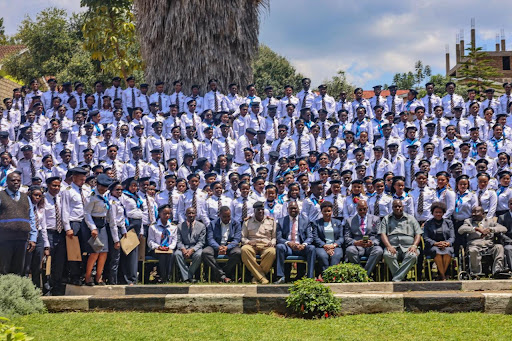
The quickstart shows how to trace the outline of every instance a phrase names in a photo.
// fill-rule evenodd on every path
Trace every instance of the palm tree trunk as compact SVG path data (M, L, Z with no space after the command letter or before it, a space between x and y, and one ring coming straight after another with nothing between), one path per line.
M134 0L134 6L141 46L141 52L145 65L145 80L152 87L157 80L165 82L168 90L172 87L172 82L181 79L185 93L189 92L190 87L195 84L199 85L202 93L208 92L207 83L210 78L218 79L219 85L225 88L232 82L244 86L252 82L253 76L250 62L256 57L258 46L259 20L262 9L268 8L269 0Z

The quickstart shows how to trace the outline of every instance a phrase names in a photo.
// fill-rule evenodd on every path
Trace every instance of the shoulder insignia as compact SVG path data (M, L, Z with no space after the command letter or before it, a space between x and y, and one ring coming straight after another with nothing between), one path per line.
M71 186L69 185L64 189L66 190L70 190L71 188Z

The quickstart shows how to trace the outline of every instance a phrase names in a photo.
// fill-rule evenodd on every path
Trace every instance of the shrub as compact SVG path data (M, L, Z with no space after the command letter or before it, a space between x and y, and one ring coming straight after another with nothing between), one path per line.
M339 263L341 264L330 266L329 268L325 269L322 275L324 282L331 283L338 283L361 282L370 282L371 280L368 276L365 270L361 266L357 264L345 263Z
M33 338L28 336L25 333L21 332L22 328L12 325L8 324L9 320L6 318L0 317L0 340L13 341L28 341L33 340Z
M22 277L10 274L6 275L0 276L0 316L8 316L25 315L35 313L41 313L47 311L41 299L41 291L35 287L29 278Z
M295 282L293 286L289 290L290 294L286 300L288 308L291 308L293 312L302 317L309 318L318 318L336 316L341 310L341 300L335 297L329 287L325 286L321 283L309 278L305 278Z

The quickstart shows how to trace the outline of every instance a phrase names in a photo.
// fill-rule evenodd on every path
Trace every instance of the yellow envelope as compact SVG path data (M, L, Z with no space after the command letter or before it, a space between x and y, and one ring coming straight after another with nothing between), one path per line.
M170 249L166 251L155 249L154 252L156 254L172 254L173 252L174 251Z
M66 241L67 257L68 261L82 261L82 257L81 252L79 240L77 236L72 236L71 238L67 236L65 237Z
M132 230L128 231L125 237L121 238L120 242L123 252L127 255L130 253L140 244L139 239L136 232L132 229Z
M48 276L51 274L51 266L52 260L51 256L47 256L46 263L45 275Z
M138 247L138 261L143 261L145 260L146 246L146 238L144 237L143 236L140 240L140 244Z

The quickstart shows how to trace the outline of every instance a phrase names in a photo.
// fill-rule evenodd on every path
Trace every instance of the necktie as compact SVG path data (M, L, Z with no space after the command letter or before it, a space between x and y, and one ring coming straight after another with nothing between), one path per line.
M37 210L37 209L34 210L36 228L39 232L40 229L40 225L39 214Z
M360 219L361 219L360 223L360 227L363 237L365 234L365 225L364 218L361 217Z
M135 102L135 95L134 88L132 88L132 108L135 108L136 107Z
M293 218L292 223L291 235L290 238L292 242L294 242L296 241L297 225L297 218Z
M391 112L395 113L396 111L395 100L395 96L392 96L392 101Z
M194 189L193 193L192 202L192 206L197 213L197 203L196 192Z
M478 206L481 206L481 198L483 194L483 191L481 190L480 189L477 197L478 201Z
M91 140L91 136L88 136L87 144L87 148L90 149L92 148Z
M419 121L419 137L422 138L424 137L424 133L422 121Z
M230 150L227 136L225 139L224 151L225 149L225 155L226 155L230 154Z
M374 166L373 171L373 175L375 179L377 176L378 165L380 160L376 160Z
M57 199L55 196L54 201L55 213L56 225L56 229L58 233L61 233L63 229L63 228L60 209L58 205Z
M329 148L333 147L335 145L336 137L331 137L330 146Z
M248 201L247 197L245 197L243 198L242 213L242 221L246 221L245 220L247 217L248 212L247 203L247 199Z
M82 136L82 126L80 125L78 125L78 132L77 136L80 137Z
M271 167L269 175L269 180L272 182L274 182L274 165L271 165Z
M16 100L14 108L15 110L19 110L18 100L17 102Z
M460 119L457 119L456 128L457 133L461 134L460 133Z
M376 105L374 106L379 106L380 105L379 101L380 102L379 100L380 96L376 96Z
M84 205L85 201L85 199L83 191L81 187L79 188L79 192L81 196L82 205ZM83 210L83 207L82 208Z
M84 107L83 102L83 100L81 96L79 97L80 101L79 104L80 102L80 109Z
M263 144L259 145L261 146L260 151L260 164L263 164L265 162L264 153L264 146Z
M121 125L119 120L117 123L116 130L115 135L116 133L116 138L119 138L120 136L120 127Z
M376 198L374 205L374 215L378 217L380 216L380 208L379 203L381 196L379 195L377 195Z
M432 113L432 103L431 96L428 96L428 112L430 116Z
M192 145L193 153L195 159L199 158L198 157L198 153L197 148L195 144L194 139L191 140Z
M150 104L149 97L146 95L144 95L146 100L148 110L149 110Z
M385 138L384 151L384 158L385 158L389 160L388 144L388 138Z
M278 125L276 121L276 120L275 116L273 120L274 135L274 139L277 140L278 138Z
M115 93L114 100L118 98L118 89L116 86L115 91Z
M325 110L326 110L326 105L325 98L326 97L322 96L322 109Z
M507 95L507 99L506 110L507 113L510 113L510 108L511 96L509 95Z
M164 166L158 163L157 165L159 169L159 180L158 187L159 189L162 183L163 175L162 167Z
M410 185L412 186L414 179L414 161L412 158L410 161Z
M30 159L30 163L31 175L33 177L35 177L36 171L35 166L32 159Z
M172 191L169 191L168 194L168 205L169 205L171 210L171 214L170 221L174 220L173 219L173 198Z
M278 143L276 147L276 151L279 153L281 148L282 142L283 144L284 139L281 139L279 143Z
M302 133L300 133L298 137L297 144L297 156L300 157L302 156Z
M219 215L222 204L221 197L218 197L217 203L218 203L217 211L217 215Z
M439 137L441 137L441 121L439 117L438 120L438 121L436 125L436 135Z
M454 106L454 102L453 95L450 95L450 102L451 112L453 115Z
M304 93L303 99L302 101L301 108L305 108L306 106L306 102L307 94L309 93L305 92Z
M102 105L102 93L98 93L97 95L98 99L98 107L100 110L103 106Z
M139 160L136 160L135 165L135 179L138 180L140 176L139 164Z
M290 134L293 135L295 130L293 119L293 116L291 119L290 125L291 123L291 127Z
M324 138L325 140L326 136L325 121L324 123L323 121L322 126L322 138Z
M150 225L153 224L155 217L155 215L152 209L152 205L149 197L147 193L146 194L146 199L148 215Z
M216 93L216 91L213 92L214 98L214 104L215 112L218 112L219 110L219 104L218 99Z
M179 97L179 93L176 93L176 101L175 105L176 103L178 113L180 112L180 108ZM195 122L193 125L195 126ZM193 116L194 118L194 115Z
M476 128L477 126L477 117L475 116L473 116L474 122L473 127Z
M142 137L143 136L139 137L138 144L139 148L143 149L142 148Z
M251 172L251 176L252 178L256 177L256 173L252 163L248 166L250 166Z
M226 185L226 171L224 170L220 171L222 172L221 183L223 189L225 189Z
M117 176L117 169L116 164L114 159L112 163L112 168L113 178L115 179L119 178Z
M158 96L158 100L159 110L161 111L163 110L162 105L162 97L160 93Z
M338 217L339 215L339 208L337 198L338 200L338 194L335 194L333 198L333 217Z
M424 211L423 207L424 205L424 188L420 188L420 193L418 199L417 212L420 216Z
M286 104L291 104L291 97L288 97L288 103Z

